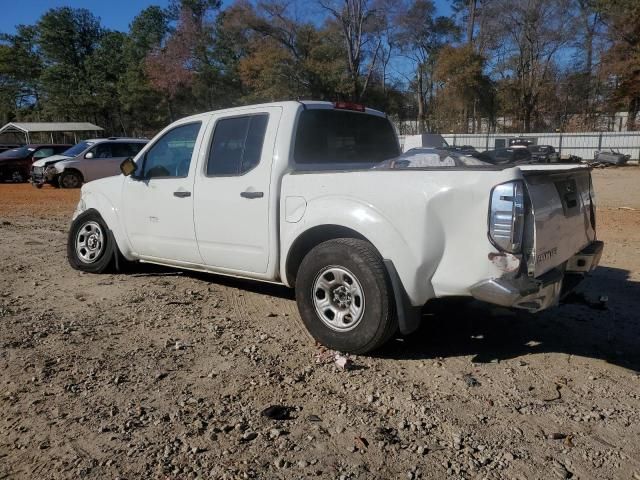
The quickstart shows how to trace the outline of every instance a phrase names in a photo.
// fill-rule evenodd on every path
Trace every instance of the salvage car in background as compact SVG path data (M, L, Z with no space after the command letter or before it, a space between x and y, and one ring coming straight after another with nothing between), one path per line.
M539 163L556 163L560 161L560 158L554 147L549 145L530 145L526 148L531 154L533 161Z
M63 188L78 188L85 182L120 174L119 165L126 158L134 156L147 144L148 140L117 137L101 139L90 139L79 143L58 155L34 162L31 174L31 181L37 188L46 183Z
M25 146L22 144L0 144L0 153L5 152L5 151L21 147L21 146Z
M532 156L527 148L513 147L505 148L485 151L474 156L483 161L493 165L504 165L527 164L533 162Z
M66 144L30 144L25 146L12 149L0 153L0 181L25 182L28 180L33 162L58 154L68 149L72 145Z
M575 282L598 265L603 243L596 241L596 225L590 169L584 166L492 164L450 151L414 151L392 164L400 155L398 140L389 119L381 112L346 102L291 101L226 109L183 118L163 129L135 158L122 161L122 175L84 184L68 236L67 255L72 268L99 274L126 259L293 286L302 322L318 342L342 352L365 353L382 345L399 329L404 335L415 330L422 320L421 307L430 299L461 295L498 305L536 312L554 306Z
M600 163L614 165L623 165L627 164L630 159L630 155L623 154L617 151L611 150L605 151L594 151L594 163Z

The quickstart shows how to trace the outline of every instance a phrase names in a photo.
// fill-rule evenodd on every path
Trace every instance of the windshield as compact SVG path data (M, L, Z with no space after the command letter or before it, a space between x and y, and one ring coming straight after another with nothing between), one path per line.
M472 156L445 149L425 148L415 148L404 153L398 157L384 162L374 168L408 169L415 168L419 168L474 167L492 167L492 164L481 160Z
M34 151L36 149L25 147L16 148L0 153L0 158L20 158L28 156L30 152Z
M359 168L366 168L385 160L396 157L400 154L399 146L396 135L391 124L385 117L357 112L334 109L306 109L300 115L295 139L294 156L296 164L328 164L333 166L346 165L355 166Z
M77 144L63 152L62 153L61 155L72 157L74 157L80 154L89 147L95 143L93 142L84 141Z

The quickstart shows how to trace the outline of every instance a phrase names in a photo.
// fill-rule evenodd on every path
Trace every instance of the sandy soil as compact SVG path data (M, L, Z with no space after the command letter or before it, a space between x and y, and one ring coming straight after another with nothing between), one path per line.
M536 316L473 304L443 302L429 306L420 332L396 340L375 355L352 357L354 368L343 372L298 330L292 292L276 287L148 267L114 275L86 275L70 269L65 258L66 231L78 192L0 184L0 478L321 478L364 479L377 478L640 479L640 188L640 168L596 170L595 179L599 203L599 235L607 244L601 267L583 285L571 303ZM283 405L281 421L262 415L264 408ZM598 301L601 296L609 297L605 307Z

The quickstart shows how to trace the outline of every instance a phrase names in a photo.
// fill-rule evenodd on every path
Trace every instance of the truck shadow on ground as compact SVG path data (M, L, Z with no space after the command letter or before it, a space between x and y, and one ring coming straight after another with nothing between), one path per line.
M394 338L386 346L371 355L376 357L394 359L429 359L471 355L474 362L486 363L535 354L556 352L598 359L636 371L640 370L640 282L630 280L628 270L599 266L596 271L579 286L571 302L538 314L506 309L463 299L446 299L430 302L423 311L423 322L419 330L407 336ZM294 291L284 286L211 274L178 270L146 264L132 266L128 274L136 276L164 276L183 275L203 282L276 297L286 300L295 301ZM606 305L603 309L598 299L603 296L609 297Z
M638 312L640 305L640 283L629 278L630 271L607 267L599 267L594 274L580 285L571 303L565 303L551 310L535 314L493 307L485 304L451 299L428 304L423 313L423 323L419 330L403 338L394 339L376 355L382 358L409 359L420 359L471 355L474 362L483 363L510 359L533 354L556 352L599 359L636 371L640 371L640 324ZM598 300L602 296L609 297L605 307Z

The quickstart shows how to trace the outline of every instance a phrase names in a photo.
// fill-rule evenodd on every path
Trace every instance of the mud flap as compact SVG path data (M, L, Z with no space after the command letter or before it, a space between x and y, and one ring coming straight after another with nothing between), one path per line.
M115 237L110 229L108 229L109 242L110 241L114 245L113 252L113 256L114 266L115 272L119 273L121 272L120 263L120 256L118 247L116 242Z
M413 306L410 301L397 272L392 260L384 259L384 263L390 278L393 290L398 320L399 331L404 335L408 335L418 329L420 325L422 308Z

